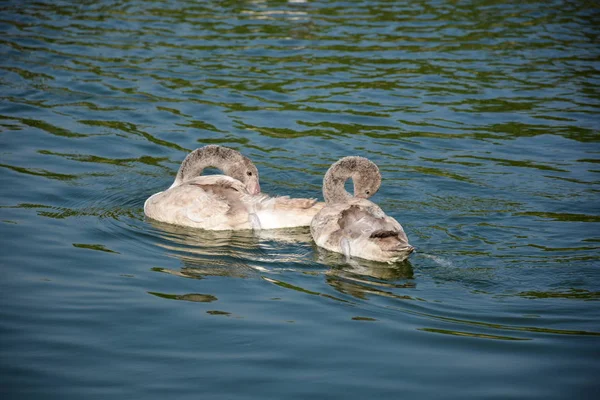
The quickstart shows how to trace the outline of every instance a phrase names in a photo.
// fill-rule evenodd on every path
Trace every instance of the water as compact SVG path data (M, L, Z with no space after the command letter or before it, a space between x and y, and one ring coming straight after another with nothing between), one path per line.
M600 11L593 1L526 2L246 1L122 1L45 2L7 1L0 3L0 189L0 234L2 238L0 294L0 386L4 398L188 398L235 399L376 398L539 399L592 398L599 388L600 357L600 201L600 117ZM265 193L321 198L321 179L329 165L344 155L364 155L380 165L384 184L373 200L403 225L417 252L405 263L389 266L363 262L348 265L339 256L316 249L305 229L276 233L206 233L154 223L143 218L142 204L149 195L169 186L186 152L212 142L240 150L257 164Z

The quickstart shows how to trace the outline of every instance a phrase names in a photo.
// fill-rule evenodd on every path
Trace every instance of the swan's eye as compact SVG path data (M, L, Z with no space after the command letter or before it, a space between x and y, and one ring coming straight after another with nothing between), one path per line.
M252 176L252 172L250 171L248 171L247 174L248 176Z
M370 194L370 191L367 190L366 193L367 195Z

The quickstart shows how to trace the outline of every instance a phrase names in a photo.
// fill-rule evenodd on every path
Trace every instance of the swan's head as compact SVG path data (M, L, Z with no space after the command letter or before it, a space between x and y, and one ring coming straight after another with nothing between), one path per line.
M258 170L254 164L246 157L242 156L243 160L235 163L228 169L227 174L232 177L242 182L245 186L249 193L254 195L259 194L261 190L259 182L259 175Z
M374 195L379 190L381 183L381 176L376 165L368 160L368 162L360 172L353 174L352 178L354 185L354 197L361 198L367 199Z
M324 197L327 202L337 202L344 201L352 197L344 188L345 182L351 177L354 185L354 197L363 198L368 199L378 191L381 184L381 175L376 164L364 157L350 156L339 160L331 166L324 177L323 188Z

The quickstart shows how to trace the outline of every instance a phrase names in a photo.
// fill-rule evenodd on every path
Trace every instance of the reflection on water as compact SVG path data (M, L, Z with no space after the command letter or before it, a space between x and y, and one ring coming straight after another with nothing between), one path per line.
M115 253L117 254L119 253L109 249L100 244L91 244L73 243L73 247L83 248L100 251L111 253Z
M345 272L357 276L369 276L383 280L413 279L413 271L411 263L407 260L390 264L361 259L347 259L343 254L328 251L317 246L314 246L317 260L320 263L332 267L332 274L336 271Z
M520 338L507 336L493 335L478 333L467 332L447 330L440 329L426 328L422 328L421 331L444 334L446 335L463 336L477 338L489 339L500 340L531 340L526 338Z
M217 300L216 296L205 294L201 294L195 293L180 295L169 294L153 292L148 292L148 294L162 298L174 300L180 300L194 302L198 302L207 303L212 302Z
M306 249L312 241L308 228L302 228L254 231L250 230L232 231L211 231L181 227L163 223L148 219L147 222L153 226L158 237L156 245L168 250L170 254L180 257L190 264L201 264L206 261L214 261L226 256L241 261L257 261L272 263L286 263L303 262L307 254ZM282 244L294 245L295 252L279 252Z
M311 294L321 294L266 276L287 271L301 272L319 275L324 274L329 285L339 291L362 299L368 293L407 299L411 298L405 295L398 296L375 287L392 288L414 288L413 269L409 261L393 264L381 263L365 260L347 259L342 255L321 249L312 242L309 229L305 227L301 228L274 230L212 231L192 229L146 219L154 228L157 246L167 250L167 254L180 260L183 265L179 270L153 266L152 271L165 273L186 278L201 279L210 276L222 276L244 278L258 274L266 274L263 278L280 286ZM316 261L324 267L320 270L306 269L307 261L316 256ZM316 255L312 256L310 251L314 251Z

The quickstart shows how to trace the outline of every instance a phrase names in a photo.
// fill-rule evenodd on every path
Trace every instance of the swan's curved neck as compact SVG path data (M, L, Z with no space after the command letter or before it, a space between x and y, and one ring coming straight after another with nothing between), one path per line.
M354 178L356 171L350 167L347 163L341 162L336 162L327 172L323 181L323 195L327 203L334 203L343 202L353 197L352 195L345 190L345 183L350 178Z
M217 168L225 174L231 176L231 170L236 162L243 162L243 157L233 150L215 146L205 146L205 147L194 150L184 159L179 169L174 182L171 188L179 185L186 181L194 178L200 176L205 168Z
M345 202L354 197L368 198L375 194L379 188L381 183L381 175L377 166L371 161L366 158L357 156L348 156L339 160L331 166L325 175L323 182L323 194L326 202L331 203ZM354 189L354 196L349 193L345 190L345 182L352 177Z

